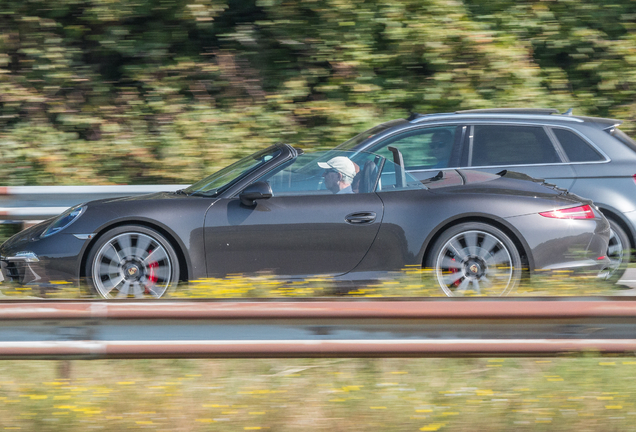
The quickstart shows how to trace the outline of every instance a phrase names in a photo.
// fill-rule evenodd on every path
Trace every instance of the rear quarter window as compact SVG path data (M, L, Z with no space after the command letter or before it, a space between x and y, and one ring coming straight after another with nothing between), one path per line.
M560 129L554 128L552 130L566 154L570 162L587 162L602 161L606 159L599 153L588 143L579 136L573 132L565 129Z
M480 125L475 125L472 152L471 166L497 166L552 163L562 162L551 141L542 127L532 126L481 125Z

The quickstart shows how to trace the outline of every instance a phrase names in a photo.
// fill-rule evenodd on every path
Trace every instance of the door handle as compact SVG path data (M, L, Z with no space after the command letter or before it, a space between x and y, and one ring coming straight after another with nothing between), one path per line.
M345 217L345 221L351 224L366 224L374 222L376 218L376 212L357 212L349 214Z

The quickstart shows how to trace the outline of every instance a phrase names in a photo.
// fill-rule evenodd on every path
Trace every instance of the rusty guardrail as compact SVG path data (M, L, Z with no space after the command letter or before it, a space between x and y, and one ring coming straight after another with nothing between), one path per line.
M0 303L0 359L65 359L152 358L329 357L459 357L552 356L587 351L598 354L633 354L636 350L636 301L629 299L597 299L551 298L542 299L435 299L420 301L381 300L337 301L312 300L302 301L125 301L121 302L99 301L86 302L48 301Z

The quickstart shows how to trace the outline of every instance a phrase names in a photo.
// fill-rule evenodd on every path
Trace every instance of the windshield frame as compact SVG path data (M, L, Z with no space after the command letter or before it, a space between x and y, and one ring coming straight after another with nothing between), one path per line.
M198 181L182 191L188 195L193 196L218 197L234 185L240 182L251 174L269 165L274 161L286 154L285 150L287 146L284 144L276 144L242 158L235 162ZM222 179L230 175L229 180L215 188L203 191L203 187L208 185L217 179ZM252 161L256 162L247 166L235 176L231 177L233 171L237 170L241 165L245 165ZM272 159L257 161L269 155L272 155ZM275 162L275 167L279 164Z

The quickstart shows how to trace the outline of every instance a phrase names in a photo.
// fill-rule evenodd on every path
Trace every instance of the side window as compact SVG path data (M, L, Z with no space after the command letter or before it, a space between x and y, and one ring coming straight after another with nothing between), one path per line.
M552 163L562 162L551 141L542 127L526 126L480 125L475 125L472 150L472 159L471 166L514 165Z
M266 181L271 187L273 196L323 195L373 192L378 180L378 168L383 158L373 154L361 152L332 151L302 154L292 161L266 174L256 181Z
M445 168L451 166L456 166L457 156L459 153L455 144L457 132L460 128L456 126L446 126L442 127L434 127L407 132L391 138L380 143L370 151L380 155L391 161L393 158L392 154L386 147L393 146L399 149L403 156L405 166L407 170L437 168Z
M568 130L554 128L552 130L560 143L568 158L572 162L585 162L602 161L605 159L599 153L586 142L576 134Z

